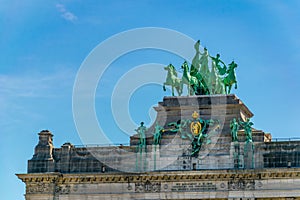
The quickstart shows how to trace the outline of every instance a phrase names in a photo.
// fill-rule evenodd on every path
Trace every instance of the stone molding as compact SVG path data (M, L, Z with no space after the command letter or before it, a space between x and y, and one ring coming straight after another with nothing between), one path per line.
M42 183L47 184L51 183L62 184L103 183L137 183L149 181L154 182L171 182L194 181L215 181L248 180L258 180L281 179L300 179L300 169L289 169L283 168L279 171L278 169L258 170L220 170L188 171L166 172L158 172L138 173L134 174L124 173L117 174L107 173L76 174L47 173L39 174L16 174L23 182L27 184L36 183ZM40 188L44 187L41 184L39 187Z

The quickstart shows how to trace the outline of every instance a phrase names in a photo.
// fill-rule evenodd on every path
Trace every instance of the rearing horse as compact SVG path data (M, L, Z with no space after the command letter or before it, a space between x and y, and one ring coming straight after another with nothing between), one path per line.
M233 61L227 66L229 66L227 71L227 75L223 80L223 81L225 88L226 94L229 94L231 90L232 85L235 84L235 89L237 89L237 83L236 79L235 68L237 68L237 64Z
M172 96L176 96L174 94L174 87L175 87L179 96L181 96L182 92L182 83L181 79L177 77L177 73L175 67L171 64L163 68L168 71L167 78L166 77L166 82L164 82L163 86L163 90L166 91L166 87L164 86L168 85L171 86L172 90Z
M193 76L190 75L188 63L185 61L181 67L183 69L182 84L186 84L188 89L188 95L192 95L197 91L199 86L199 82L197 78Z

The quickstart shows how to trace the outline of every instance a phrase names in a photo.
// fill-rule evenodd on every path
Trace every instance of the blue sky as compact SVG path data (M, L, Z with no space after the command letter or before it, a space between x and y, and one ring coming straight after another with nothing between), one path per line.
M203 46L207 47L212 55L220 53L223 60L228 64L233 58L238 64L237 75L239 89L233 91L250 109L256 115L252 118L256 128L269 132L276 138L299 137L300 129L298 124L300 107L298 103L300 96L299 90L300 60L300 3L296 0L283 1L273 0L260 1L256 0L234 0L164 1L87 1L80 0L48 1L32 1L0 0L0 135L1 133L0 150L1 161L0 165L1 189L2 199L23 199L24 184L16 178L15 173L25 173L27 168L27 160L32 157L34 148L38 141L37 133L41 130L48 129L54 134L54 146L59 147L68 140L74 144L82 144L74 124L72 110L72 95L76 74L85 58L97 45L113 35L133 28L152 27L159 27L171 29L181 32L196 40L200 39ZM171 62L178 68L184 59L166 52L150 49L130 53L121 57L110 66L99 83L96 95L96 110L100 123L104 124L104 131L109 133L112 140L117 143L128 143L128 135L122 133L114 121L110 108L111 94L114 86L122 75L136 66L146 63L159 63L167 65ZM129 108L134 122L144 121L150 124L149 109L170 92L164 93L159 85L150 85L139 88L131 97Z

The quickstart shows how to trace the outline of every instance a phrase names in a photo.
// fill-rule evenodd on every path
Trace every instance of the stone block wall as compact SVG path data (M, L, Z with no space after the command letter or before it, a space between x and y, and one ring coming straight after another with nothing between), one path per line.
M145 149L140 153L138 146L84 147L77 147L69 143L65 143L59 148L54 148L52 144L52 133L48 131L43 131L39 134L41 139L36 147L32 159L28 161L28 173L61 172L59 173L108 172L129 171L133 172L163 170L171 171L174 170L196 170L219 169L250 169L254 168L258 169L267 168L290 167L300 167L300 141L272 142L262 142L264 132L255 130L253 132L253 142L247 145L244 141L244 131L239 131L239 142L231 142L231 138L225 135L220 135L216 142L208 144L203 144L198 157L190 157L192 148L189 140L182 140L178 134L166 135L163 139L161 145L147 145Z
M265 144L261 146L261 150L263 153L263 160L264 168L269 168L290 167L300 167L300 141L283 141L281 142L273 142L265 143Z
M53 134L45 129L39 133L39 142L35 148L35 152L31 160L28 161L28 173L40 173L49 172L72 173L113 171L111 172L126 171L135 172L159 170L224 169L264 168L275 167L300 167L300 142L264 142L266 134L262 131L254 129L252 136L253 144L245 144L245 134L243 130L238 131L238 142L233 144L231 138L229 122L234 118L244 120L253 116L251 112L247 107L239 98L234 95L210 95L212 96L165 97L155 108L157 112L157 118L153 125L147 129L146 136L146 147L139 148L139 137L137 134L130 137L130 146L100 147L77 147L69 143L65 143L59 148L54 148L52 141ZM157 123L162 126L167 130L167 124L171 122L175 122L182 119L191 119L191 116L194 111L199 112L201 119L217 119L221 122L221 126L216 132L217 134L210 138L210 143L203 142L198 157L191 157L192 148L190 140L181 138L180 133L175 133L171 131L166 131L163 133L160 145L153 145L153 138L154 128Z

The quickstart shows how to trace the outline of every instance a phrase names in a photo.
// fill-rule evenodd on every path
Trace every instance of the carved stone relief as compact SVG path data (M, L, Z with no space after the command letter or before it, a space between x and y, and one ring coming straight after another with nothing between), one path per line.
M48 183L38 183L34 184L28 184L26 188L26 192L27 194L38 193L48 193L50 190L50 184Z
M161 183L156 183L158 182L152 183L148 180L145 182L143 182L135 183L135 191L136 193L147 192L160 192L161 190Z
M55 193L60 194L68 194L73 191L77 191L77 187L75 187L71 185L67 184L63 184L63 185L56 186L55 191Z
M254 190L255 188L255 181L253 180L246 180L241 179L237 180L230 180L228 183L228 189L231 190Z

